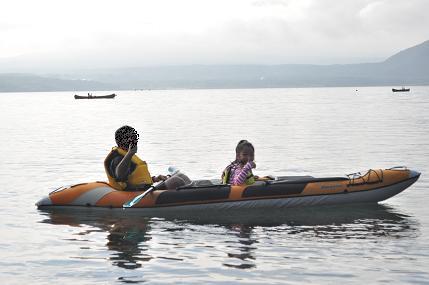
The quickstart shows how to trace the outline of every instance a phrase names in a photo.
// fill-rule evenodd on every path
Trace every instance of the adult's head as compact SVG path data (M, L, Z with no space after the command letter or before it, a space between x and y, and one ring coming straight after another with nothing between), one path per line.
M254 155L255 151L253 145L249 142L246 140L240 140L236 147L236 160L245 163L249 161L253 161L254 159Z
M115 139L117 146L123 149L128 150L130 144L135 145L137 145L139 137L139 135L136 130L132 127L127 125L125 125L116 130L115 135Z

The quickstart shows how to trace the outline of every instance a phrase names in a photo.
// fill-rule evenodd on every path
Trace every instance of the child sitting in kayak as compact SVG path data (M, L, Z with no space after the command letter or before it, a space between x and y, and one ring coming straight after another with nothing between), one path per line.
M139 158L136 154L139 136L136 130L129 126L123 126L115 132L115 139L117 146L113 148L106 158L104 164L106 173L111 186L118 190L145 190L151 187L154 182L158 182L165 181L163 188L174 189L190 182L175 176L168 179L168 177L163 175L151 176L149 172L147 163Z
M254 148L252 144L246 140L242 140L237 144L236 151L236 159L229 165L225 169L222 175L222 184L241 185L250 185L255 183L255 178L252 172L252 168L256 168L256 164L254 162Z

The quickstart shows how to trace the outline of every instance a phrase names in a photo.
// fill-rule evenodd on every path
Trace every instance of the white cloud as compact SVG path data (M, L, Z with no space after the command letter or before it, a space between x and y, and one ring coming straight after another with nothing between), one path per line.
M20 55L28 59L37 58L42 61L54 60L65 62L75 66L94 66L156 64L237 63L295 63L300 62L329 63L353 61L357 58L384 58L403 48L411 46L429 38L429 18L425 14L429 7L429 1L423 0L372 0L236 0L232 1L222 0L134 0L116 1L110 0L72 1L50 0L12 0L3 2L0 12L0 59Z

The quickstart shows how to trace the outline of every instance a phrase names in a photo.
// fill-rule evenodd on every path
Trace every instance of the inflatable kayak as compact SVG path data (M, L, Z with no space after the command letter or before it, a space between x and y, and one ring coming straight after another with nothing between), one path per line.
M156 190L147 195L127 211L139 210L148 212L153 211L205 210L210 209L260 209L285 208L303 206L361 203L375 203L389 198L401 192L418 180L420 173L403 167L388 169L369 170L365 174L355 173L342 177L317 178L310 176L280 176L271 180L259 181L249 186L233 186L219 183L214 180L198 180L174 190ZM47 196L36 203L38 208L59 207L123 208L123 205L144 192L142 191L118 191L105 182L92 182L57 188Z

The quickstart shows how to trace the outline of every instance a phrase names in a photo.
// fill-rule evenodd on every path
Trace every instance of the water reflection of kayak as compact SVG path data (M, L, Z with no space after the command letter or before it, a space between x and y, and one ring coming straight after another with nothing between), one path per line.
M183 212L179 214L167 213L160 217L153 218L146 216L142 216L140 211L125 211L119 210L101 211L94 207L82 208L78 211L68 208L48 208L40 211L43 216L42 223L53 225L67 225L73 229L74 235L78 234L84 240L95 239L91 232L98 231L106 232L105 247L110 251L109 258L115 266L130 269L136 269L155 258L170 259L181 258L180 253L174 256L163 254L159 250L159 243L163 243L165 248L164 252L178 252L203 235L208 239L229 241L229 246L225 248L228 257L223 259L223 266L241 269L252 268L256 266L257 250L261 241L268 236L275 241L281 242L289 238L293 240L336 239L358 240L386 238L390 237L407 239L415 237L418 233L418 223L411 217L391 207L375 204L364 205L330 206L319 206L307 208L275 209L271 211L247 209L243 210L235 209L223 211L213 211L206 215L196 215L189 212ZM160 239L160 233L164 233L165 240ZM159 240L156 242L151 241L154 236Z
M369 170L365 175L355 174L342 177L315 178L310 176L300 177L291 177L285 176L269 181L259 182L250 186L235 186L213 183L213 181L197 181L190 185L173 190L156 190L142 199L132 209L148 212L159 213L202 210L249 209L277 209L304 206L362 203L375 203L389 198L401 192L417 181L421 173L404 168L393 168L384 170ZM110 208L122 208L123 204L141 194L143 191L117 191L105 182L92 182L57 189L36 203L38 208L55 207L87 207Z
M189 225L196 225L214 227L220 226L232 229L246 227L259 227L280 229L287 234L317 234L320 238L322 233L326 237L339 234L345 238L349 237L368 238L376 236L382 236L409 237L415 235L418 225L414 219L408 215L386 205L367 204L365 205L354 205L318 206L307 208L275 209L271 211L246 209L242 210L234 209L223 211L213 211L208 215L195 215L189 212L183 212L178 214L168 213L159 217L142 216L140 211L125 211L119 210L107 211L99 211L95 208L81 208L81 211L76 211L70 208L63 209L57 208L51 208L40 210L44 218L41 222L54 225L67 225L73 227L79 227L86 225L99 228L111 234L115 233L120 236L127 237L126 240L134 240L136 231L141 233L137 240L140 241L150 239L146 232L151 231L151 224L165 224L166 230L170 230L173 222L175 226L175 231L189 230Z

